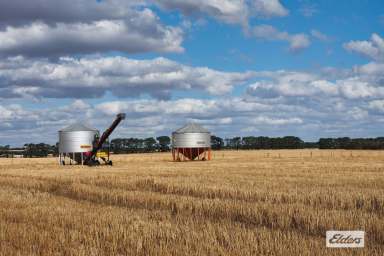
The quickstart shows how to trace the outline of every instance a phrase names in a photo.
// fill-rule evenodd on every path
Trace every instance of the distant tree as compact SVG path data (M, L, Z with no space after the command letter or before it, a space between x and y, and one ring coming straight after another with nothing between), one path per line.
M336 144L335 139L331 138L320 138L318 144L319 144L319 148L322 149L334 149L336 148Z
M25 149L24 152L24 157L47 157L49 153L50 154L53 154L53 147L50 145L43 143L35 144L31 143L23 145Z
M224 147L229 148L230 148L230 140L232 139L228 138L225 138L224 141L225 144Z
M10 146L9 145L1 146L0 144L0 155L7 154L7 152L10 148Z
M160 151L165 152L170 150L170 145L171 141L170 137L166 136L160 136L155 139L157 139Z
M224 143L223 139L214 135L212 135L211 138L211 145L212 149L219 150L223 148L224 147Z
M146 152L151 152L155 150L156 148L156 142L157 144L156 140L152 137L150 137L145 139L144 140L144 147Z
M320 138L318 143L320 149L384 149L384 139L383 137L371 138L357 138L351 139L348 137L343 137L341 138Z
M257 138L253 136L246 136L248 137L243 137L241 142L243 149L255 149L257 145Z
M115 138L110 141L110 147L112 152L116 154L123 153L124 151L124 140L120 138Z
M304 147L304 143L300 138L293 136L286 136L281 139L281 145L283 149L300 149Z
M318 142L304 142L304 148L310 149L313 148L318 148L319 146Z
M343 137L341 138L337 138L335 141L335 147L339 149L349 149L351 147L350 142L351 144L351 139L348 137Z
M128 138L127 141L128 152L133 153L143 152L147 152L147 150L150 150L151 146L151 140L148 140L148 146L146 146L145 141L144 139L134 138ZM152 139L154 140L153 137Z
M232 142L230 143L232 143L234 147L233 148L238 150L241 146L241 137L234 137L233 139L232 137Z
M256 138L256 148L259 149L270 149L271 147L271 139L269 137L265 137L261 136Z

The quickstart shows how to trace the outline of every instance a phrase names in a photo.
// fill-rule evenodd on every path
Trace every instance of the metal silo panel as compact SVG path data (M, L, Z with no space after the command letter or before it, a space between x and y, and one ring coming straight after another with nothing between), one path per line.
M93 142L95 135L99 132L95 131L71 131L69 132L59 131L59 153L85 152L91 151L92 149Z
M211 137L210 133L173 133L172 136L172 142L173 148L203 148L211 147Z

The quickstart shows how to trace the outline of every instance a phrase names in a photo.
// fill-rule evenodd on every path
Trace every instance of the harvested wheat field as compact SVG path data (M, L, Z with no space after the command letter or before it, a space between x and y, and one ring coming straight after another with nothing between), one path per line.
M37 159L0 159L0 255L352 255L384 255L384 151L358 151L280 150L276 151L226 151L214 152L212 161L202 162L172 162L170 153L124 155L113 155L114 166L89 167L73 166L59 166L55 158ZM365 248L333 249L325 247L325 230L366 230Z

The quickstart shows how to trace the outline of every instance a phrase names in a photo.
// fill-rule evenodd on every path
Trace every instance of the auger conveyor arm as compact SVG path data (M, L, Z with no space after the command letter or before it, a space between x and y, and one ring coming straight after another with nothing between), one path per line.
M91 152L91 153L84 161L85 164L89 164L91 160L92 158L93 160L96 155L96 154L102 147L102 146L114 130L119 124L121 121L125 119L125 113L119 113L109 128L104 131L104 132L98 141L96 145Z

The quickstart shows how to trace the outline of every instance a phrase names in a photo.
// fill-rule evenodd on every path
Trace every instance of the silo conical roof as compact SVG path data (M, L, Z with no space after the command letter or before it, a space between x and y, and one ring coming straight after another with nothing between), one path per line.
M97 131L97 129L92 128L85 125L81 123L76 123L74 124L73 124L60 130L60 132L65 132L82 131Z
M175 131L174 133L209 133L209 131L200 125L195 123L190 123Z

